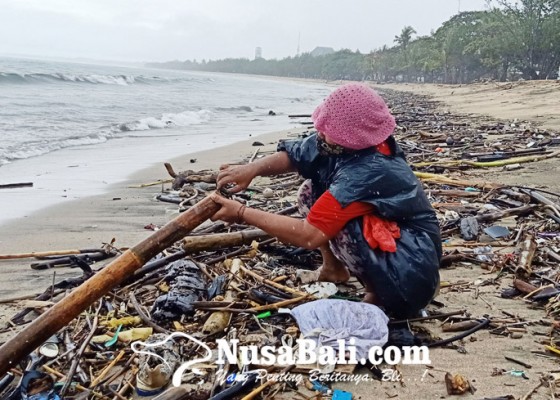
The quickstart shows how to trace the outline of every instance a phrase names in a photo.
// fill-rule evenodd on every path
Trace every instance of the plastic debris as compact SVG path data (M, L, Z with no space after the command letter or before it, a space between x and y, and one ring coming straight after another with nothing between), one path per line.
M333 391L333 395L332 400L352 400L352 393L336 389L336 390Z
M498 238L508 237L511 233L508 228L502 226L496 225L489 227L483 229L484 233L485 233L494 239L500 239Z
M357 358L368 357L369 349L374 346L382 346L386 344L388 337L388 318L380 308L374 305L363 303L351 302L343 300L324 299L307 303L296 307L292 310L292 314L296 320L301 331L305 337L315 340L318 346L331 346L336 349L340 348L337 340L345 340L349 345L349 340L353 339L355 343Z

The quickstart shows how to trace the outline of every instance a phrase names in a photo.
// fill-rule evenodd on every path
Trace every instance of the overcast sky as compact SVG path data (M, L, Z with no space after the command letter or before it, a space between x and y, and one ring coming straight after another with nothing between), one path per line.
M414 27L419 35L427 35L456 13L460 7L461 11L486 9L484 0L195 0L0 0L0 55L25 55L88 58L104 60L135 61L155 61L195 59L219 59L229 57L253 58L257 46L261 47L263 58L282 58L295 55L299 45L301 53L310 51L317 46L327 46L337 50L344 48L366 52L384 45L393 45L393 39L406 24Z

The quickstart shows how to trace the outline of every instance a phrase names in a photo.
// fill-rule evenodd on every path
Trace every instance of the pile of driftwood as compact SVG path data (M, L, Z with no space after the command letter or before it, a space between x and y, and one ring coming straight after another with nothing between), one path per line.
M14 331L14 337L0 348L0 389L2 398L18 398L23 387L29 394L52 390L63 398L125 399L160 387L169 381L171 372L188 360L205 357L205 345L214 350L217 338L238 339L240 345L281 345L298 336L297 323L276 311L316 299L319 295L298 280L300 269L314 269L321 264L319 253L283 245L260 230L244 225L207 221L219 207L205 196L215 190L216 171L184 171L177 174L170 165L165 165L172 178L171 188L156 196L160 201L176 203L181 215L163 227L148 225L154 235L130 249L120 250L109 244L97 249L57 253L19 255L49 257L32 266L39 269L70 265L80 267L84 275L54 284L13 317L6 331ZM495 274L493 279L511 279L511 288L502 292L503 297L521 297L546 310L553 317L560 314L559 262L560 258L560 207L557 195L541 188L513 187L487 181L471 173L481 168L519 168L522 164L558 156L559 136L518 123L505 124L437 112L437 105L425 99L418 101L388 91L387 95L398 121L398 139L437 212L444 242L443 268L462 263L476 264ZM156 398L167 399L281 398L315 398L319 387L288 382L267 381L228 385L224 378L243 371L243 366L229 364L217 369L211 358L184 374L180 388L171 387ZM466 309L442 313L430 309L425 317L407 321L429 346L446 346L480 329L489 329L496 335L512 336L524 333L528 324L552 322L520 320L516 315L471 316ZM259 181L233 198L247 205L280 214L297 216L296 191L303 180L296 174L290 174ZM155 350L167 365L131 346L132 342L156 343L174 333L183 333L200 342L181 336ZM443 332L463 332L448 339L438 338L413 323L428 319L444 320ZM338 287L333 297L359 301L364 288L352 281ZM449 393L460 394L473 389L460 377L446 377ZM549 354L560 353L560 338L551 335L545 344ZM28 388L26 378L33 369L40 372ZM257 150L244 162L251 162L267 153ZM287 372L284 366L268 366L268 371ZM305 374L307 366L297 366L290 371ZM392 326L401 327L403 321L391 321ZM442 282L442 288L458 285ZM104 258L114 259L102 266Z

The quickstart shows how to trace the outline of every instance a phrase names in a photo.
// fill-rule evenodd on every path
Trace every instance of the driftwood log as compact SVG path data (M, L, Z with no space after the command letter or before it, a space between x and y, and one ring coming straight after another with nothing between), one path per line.
M162 228L135 246L125 252L59 302L29 325L14 337L0 347L0 376L2 376L51 336L66 325L96 301L130 276L158 253L180 240L220 209L220 205L214 202L211 198L207 197L194 206L171 221Z
M178 190L182 188L184 184L190 183L201 182L215 184L217 177L217 175L213 173L201 174L201 172L196 172L191 170L183 171L179 173L176 173L170 163L165 163L164 165L169 175L173 178L172 187L173 190Z

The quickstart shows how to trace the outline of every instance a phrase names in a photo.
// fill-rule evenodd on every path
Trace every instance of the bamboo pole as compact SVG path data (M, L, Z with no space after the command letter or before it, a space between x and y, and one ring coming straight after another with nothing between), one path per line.
M163 250L182 238L220 209L220 205L214 202L211 198L207 197L185 212L181 214L144 240L125 252L59 302L0 347L0 376L2 376L51 336L65 326L98 299L122 282L153 257Z
M468 180L461 180L448 177L444 175L439 174L429 173L414 171L415 176L420 179L429 182L439 183L462 187L476 187L484 189L485 188L491 189L504 187L505 185L489 182L484 182Z
M251 229L243 231L227 233L222 233L209 235L191 236L184 238L182 246L187 253L194 253L200 251L209 251L251 243L255 240L269 238L270 236L265 232L259 229Z
M517 157L503 160L484 162L479 162L464 160L457 160L425 162L416 163L412 165L417 168L435 165L446 167L447 166L455 166L466 165L479 168L499 167L514 164L518 164L543 160L550 158L556 157L560 155L560 151L545 155Z
M72 255L91 253L98 252L103 252L103 249L87 249L85 250L60 250L56 251L34 252L27 253L9 254L0 254L0 260L14 259L29 258L37 258L53 256Z

